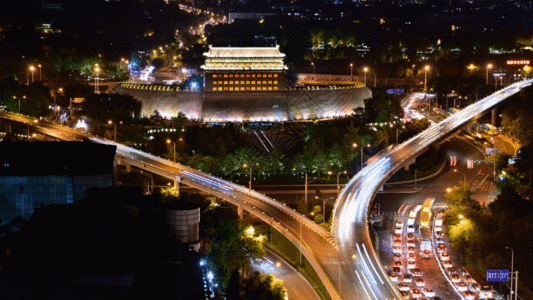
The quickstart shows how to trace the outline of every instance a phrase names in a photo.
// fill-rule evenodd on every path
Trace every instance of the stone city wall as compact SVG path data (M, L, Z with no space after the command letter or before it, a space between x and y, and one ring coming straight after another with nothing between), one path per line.
M310 87L299 89L291 89L279 92L266 92L248 93L236 92L230 93L216 92L180 91L170 87L146 86L127 84L123 84L113 90L113 92L131 95L143 103L142 113L148 116L153 114L154 110L158 110L162 116L169 118L175 116L181 111L190 119L209 121L229 121L233 122L250 121L280 121L340 117L352 114L353 108L364 107L364 99L373 97L371 91L365 87L328 87L324 88Z

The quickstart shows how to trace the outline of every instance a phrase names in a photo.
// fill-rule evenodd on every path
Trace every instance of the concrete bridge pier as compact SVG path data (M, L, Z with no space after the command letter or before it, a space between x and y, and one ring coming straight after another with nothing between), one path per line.
M6 134L9 133L13 132L12 131L12 126L7 124L5 124L4 127Z
M237 205L237 210L239 218L242 219L244 218L244 211L241 205Z
M491 125L496 126L494 127L498 127L498 113L497 108L493 108L491 112L492 113L491 116Z
M126 168L126 172L131 172L131 165L130 164L126 164L125 166Z
M469 122L465 125L465 129L468 133L472 133L472 125L475 123L471 122Z
M409 171L409 166L414 164L416 160L416 158L413 158L412 160L407 163L404 167L404 170Z

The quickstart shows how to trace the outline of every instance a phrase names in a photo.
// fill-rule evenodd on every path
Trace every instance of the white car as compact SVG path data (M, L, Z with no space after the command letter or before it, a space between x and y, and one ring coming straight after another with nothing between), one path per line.
M445 268L448 267L452 267L452 264L450 260L443 260L442 263Z
M422 289L422 291L426 297L433 297L435 296L435 292L429 287L426 287Z
M414 225L409 225L407 228L407 232L409 233L413 233L415 232L415 228Z
M455 284L458 290L461 292L467 291L468 289L465 283L463 282L459 282Z
M415 281L415 285L418 287L424 287L426 284L425 280L421 278L416 278Z
M411 269L416 268L416 261L408 261L407 265L407 269Z
M398 219L395 224L395 228L403 228L404 222L403 220L399 219Z
M448 252L441 252L440 255L440 259L443 261L450 260L450 256L449 256Z
M408 240L406 244L409 248L409 246L413 247L416 247L416 245L414 241L415 240Z
M398 283L398 289L401 291L409 291L410 289L409 285L406 285L408 284L401 282L403 283Z
M394 233L397 234L402 234L403 232L403 228L395 228Z

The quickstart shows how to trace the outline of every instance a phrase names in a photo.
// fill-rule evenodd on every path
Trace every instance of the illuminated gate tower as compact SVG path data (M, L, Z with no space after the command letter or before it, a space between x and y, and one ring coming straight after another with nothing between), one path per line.
M282 91L286 90L285 73L286 67L283 62L285 55L279 51L279 46L273 47L213 47L209 46L209 51L205 53L206 59L205 65L201 67L205 72L205 92L263 92Z

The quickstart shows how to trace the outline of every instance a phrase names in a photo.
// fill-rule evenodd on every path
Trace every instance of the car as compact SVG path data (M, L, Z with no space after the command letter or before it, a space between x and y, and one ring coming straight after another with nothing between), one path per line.
M476 282L472 282L470 288L471 286L472 291L477 293L478 292L480 291L480 285Z
M435 296L435 292L431 289L433 288L428 287L424 287L422 290L422 291L426 297L433 297Z
M411 291L412 297L416 299L422 296L422 292L417 288L413 288Z
M407 252L410 253L416 253L416 248L411 246L407 248Z
M405 284L407 283L401 282L403 283L398 283L398 289L401 291L409 291L410 289L409 285Z
M403 228L404 222L402 219L398 219L395 224L395 228Z
M407 236L407 239L411 240L414 239L414 234L413 233L409 233Z
M394 234L393 236L393 240L401 239L402 238L401 234Z
M407 283L411 283L412 281L412 275L406 273L406 274L403 275L402 280L403 282Z
M441 257L439 258L443 261L448 260L450 260L450 256L449 256L448 252L441 252L439 256Z
M407 256L408 261L416 260L416 254L414 253L408 253L408 258Z
M394 246L402 246L403 244L401 240L397 239L398 240L394 240L393 243Z
M453 283L458 283L462 280L461 279L457 274L452 274L451 276L450 274L450 279L452 282Z
M466 274L462 276L463 278L463 279L468 286L470 286L471 280L472 282L472 277L468 274Z
M401 269L402 265L402 262L400 261L394 261L392 264L393 267L400 267Z
M391 270L399 276L402 274L401 269L400 267L395 267Z
M402 234L403 232L403 228L395 228L395 229L394 233L397 234Z
M414 225L415 221L415 219L413 218L408 218L408 220L407 224L410 225Z
M442 300L440 297L436 296L431 299L433 300Z
M411 298L411 294L409 292L405 291L401 291L401 292L403 299L408 300Z
M416 261L411 261L413 260L407 262L407 269L411 269L416 268Z
M429 258L431 257L431 253L433 253L429 250L424 250L422 254L423 258Z
M443 232L442 227L435 227L435 232L440 232L438 231L442 232L442 230Z
M437 247L437 252L447 252L447 249L445 245L443 244L439 244Z
M403 253L403 248L399 246L394 246L393 249L393 253L399 253L399 254Z
M468 288L464 282L461 281L454 284L456 285L458 291L463 292L468 290Z
M416 278L415 281L415 285L418 287L424 287L426 284L425 280L421 278Z
M494 297L494 293L492 287L490 286L482 286L480 289L479 294L479 298L482 299L490 298Z
M414 277L421 277L422 275L422 273L420 269L418 268L408 269L409 274L413 276Z
M415 232L415 228L414 225L408 225L407 230L408 233L413 233Z
M398 281L398 276L397 274L393 272L389 272L388 275L391 281L397 283Z
M398 260L402 259L402 257L401 253L394 253L393 256L393 260Z
M406 245L409 247L409 246L414 247L416 247L416 245L414 241L415 240L408 240Z
M437 244L444 244L445 242L443 238L441 237L437 237L436 240Z
M452 264L450 260L444 260L442 263L444 267L452 267Z
M441 239L444 235L442 231L436 231L435 234L437 237L441 237Z
M476 297L474 293L468 290L462 292L463 297L468 300L474 300Z
M450 276L456 274L457 274L456 269L451 267L447 267L449 268L445 268L446 273Z

